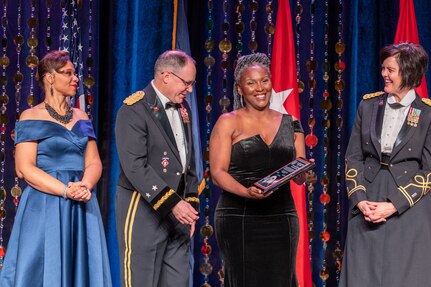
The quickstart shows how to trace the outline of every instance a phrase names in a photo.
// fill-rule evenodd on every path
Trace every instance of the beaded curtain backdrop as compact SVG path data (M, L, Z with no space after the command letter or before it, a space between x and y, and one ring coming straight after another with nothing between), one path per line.
M91 117L94 112L92 93L94 89L95 79L92 73L94 69L93 52L96 48L93 33L96 23L92 18L92 10L95 4L92 0L86 1L16 0L3 0L2 5L2 13L1 22L2 36L0 62L0 83L1 87L0 102L1 106L0 121L0 149L1 156L0 165L0 270L2 264L22 190L26 186L25 182L19 180L14 171L14 126L22 111L39 103L44 99L34 77L39 60L49 51L55 49L67 50L75 67L80 83L76 97L71 104L85 110ZM64 116L64 122L69 121L71 117L70 112Z
M137 90L141 80L147 82L152 76L152 64L140 65L142 59L156 58L161 48L168 49L163 34L137 42L127 37L121 25L129 24L140 17L119 20L126 9L137 3L142 7L157 6L162 2L167 10L171 2L166 0L111 0L107 1L89 0L2 0L0 4L3 9L1 13L0 90L0 266L4 256L24 182L18 180L14 173L13 140L15 123L22 111L41 102L43 98L34 78L35 68L39 60L47 51L60 48L70 50L80 81L80 90L74 103L91 115L97 116L98 103L102 104L95 95L100 92L104 99L100 114L98 142L105 169L98 189L109 196L109 201L103 196L98 196L102 212L108 219L108 231L110 254L115 262L115 225L111 210L118 170L111 128L115 122L116 108L129 93ZM309 178L306 184L308 219L308 230L313 280L316 286L337 286L346 230L347 197L344 186L344 153L358 104L363 94L382 90L378 52L381 47L393 43L399 14L399 1L351 0L289 0L294 34L297 74L299 95L302 108L301 119L306 138L307 156L316 159L315 176ZM187 0L189 30L192 54L197 62L197 81L196 85L204 166L207 183L201 198L201 214L195 238L195 253L194 286L223 286L223 266L215 239L213 225L213 214L220 190L213 185L209 171L208 152L209 137L213 126L220 114L232 110L233 71L237 57L259 51L271 57L273 38L279 3L283 0ZM420 41L427 52L431 53L431 2L427 0L414 0ZM170 15L153 24L154 31L163 31L172 19ZM127 35L138 38L137 31L151 20L128 26ZM111 66L122 54L133 60L126 65ZM145 48L145 57L134 52ZM431 83L430 73L426 73L427 83ZM103 55L103 61L97 61L98 54ZM99 76L104 85L97 85ZM100 1L108 10L102 11ZM113 272L113 278L120 276Z
M393 42L399 11L399 1L365 1L327 0L323 1L307 0L290 0L292 22L295 35L296 63L298 86L301 105L301 120L305 131L307 156L316 159L315 175L308 178L306 183L308 218L308 230L313 282L316 286L337 286L339 277L347 223L347 197L344 185L344 155L357 107L362 95L382 88L378 56L379 49L385 45ZM200 116L206 118L205 126L201 126L201 135L208 137L213 125L220 114L233 109L232 83L236 58L255 52L261 52L271 56L273 31L277 18L277 11L280 1L255 1L251 0L219 1L203 1L189 1L189 25L192 47L196 47L194 56L202 65L198 66L198 77L197 90L206 96L199 99L201 112ZM213 234L213 213L221 190L210 182L205 192L205 220L199 223L204 227L196 243L204 256L196 261L195 275L195 286L223 286L223 266ZM426 1L415 1L421 43L430 51L431 33L427 29L429 13L418 7L430 7ZM208 26L199 26L201 18L192 16L200 12ZM207 168L206 179L212 178ZM203 47L206 52L201 54L199 47Z

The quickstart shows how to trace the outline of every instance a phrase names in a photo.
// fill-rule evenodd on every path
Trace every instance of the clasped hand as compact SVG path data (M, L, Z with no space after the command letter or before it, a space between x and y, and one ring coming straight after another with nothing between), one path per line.
M386 222L387 218L388 218L397 211L394 205L390 202L377 202L367 201L365 200L358 203L357 206L359 209L363 214L365 220L369 222L376 223Z
M86 202L90 200L92 195L92 194L86 183L82 182L83 181L79 181L77 182L69 182L67 186L67 197L72 199L76 201Z

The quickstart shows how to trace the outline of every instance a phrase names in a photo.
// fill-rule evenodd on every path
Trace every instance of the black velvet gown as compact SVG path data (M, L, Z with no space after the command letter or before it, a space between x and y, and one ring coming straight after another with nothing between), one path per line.
M224 287L260 287L264 286L277 287L284 287L297 286L295 271L296 252L299 235L299 228L297 216L289 182L276 191L270 196L263 200L249 199L235 195L229 192L223 191L218 202L215 214L216 237L224 263ZM259 179L278 169L295 158L294 137L294 131L303 131L298 121L292 122L292 117L284 114L280 127L272 143L267 145L259 135L244 139L232 145L229 173L239 182L247 187Z

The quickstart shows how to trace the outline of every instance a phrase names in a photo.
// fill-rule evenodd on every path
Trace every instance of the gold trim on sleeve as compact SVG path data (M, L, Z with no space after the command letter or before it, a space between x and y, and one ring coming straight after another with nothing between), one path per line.
M362 185L358 185L356 179L355 179L358 174L358 173L357 169L352 169L354 168L347 170L345 174L346 176L346 181L352 181L354 185L355 186L351 189L348 189L348 197L349 197L355 192L358 190L361 190L366 191L366 188Z
M425 195L428 193L431 186L431 173L428 173L425 180L425 177L421 175L416 175L413 180L414 182L410 183L405 186L400 186L398 189L408 201L411 207L416 203ZM422 189L422 191L419 197L414 201L412 197L408 192L409 187L410 188L415 188Z
M355 192L358 190L361 190L366 191L364 186L360 185L348 191L348 197L349 197Z
M189 197L184 200L187 202L193 202L200 203L200 202L199 198L195 197Z
M156 211L170 196L176 192L172 189L171 188L168 192L159 199L153 207Z

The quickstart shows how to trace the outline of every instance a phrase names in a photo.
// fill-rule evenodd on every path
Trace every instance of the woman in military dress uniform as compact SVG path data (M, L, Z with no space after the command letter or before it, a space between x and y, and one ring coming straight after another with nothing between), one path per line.
M431 247L431 198L428 193L431 183L431 115L430 100L422 98L412 89L419 86L428 66L428 55L421 46L410 43L400 43L385 47L380 51L381 72L384 82L384 91L365 95L359 107L346 154L346 181L350 210L344 258L339 286L344 287L377 287L430 286L431 278Z

